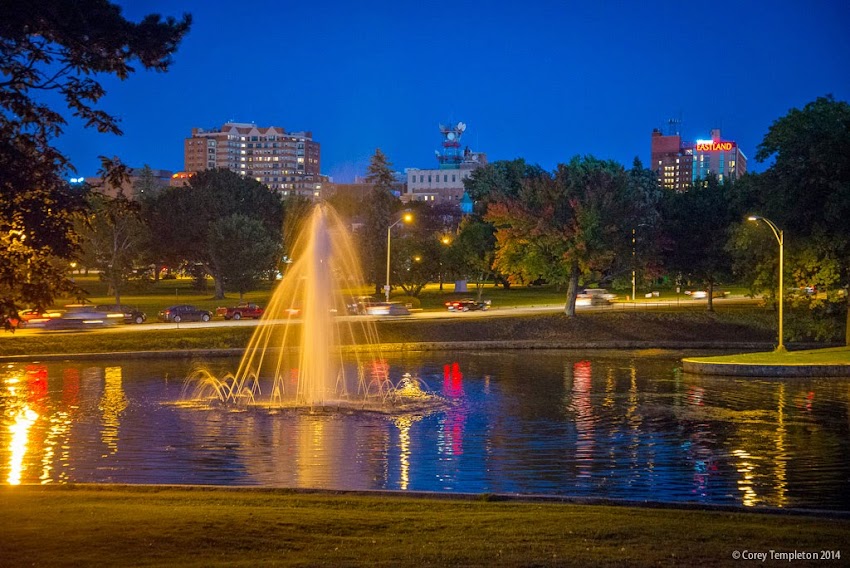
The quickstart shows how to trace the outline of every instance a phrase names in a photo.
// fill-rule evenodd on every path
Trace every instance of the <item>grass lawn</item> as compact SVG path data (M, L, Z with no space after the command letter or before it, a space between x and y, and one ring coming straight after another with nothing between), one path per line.
M275 490L149 487L48 486L0 487L0 522L4 528L0 548L0 564L10 566L145 566L164 565L187 566L611 566L732 566L734 551L816 551L841 549L850 533L850 521L818 517L510 501L414 498L403 496L367 496L348 494L306 494ZM818 563L794 562L794 566Z
M761 365L784 365L788 366L809 365L850 365L850 347L831 348L796 351L788 351L783 353L769 352L763 352L727 355L710 357L690 358L688 360L704 363L719 363Z

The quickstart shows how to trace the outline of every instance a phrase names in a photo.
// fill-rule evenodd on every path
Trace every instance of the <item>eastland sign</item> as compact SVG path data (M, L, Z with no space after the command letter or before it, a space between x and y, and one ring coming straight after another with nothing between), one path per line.
M722 141L698 140L696 144L695 149L700 152L723 151L731 151L735 146L735 142Z

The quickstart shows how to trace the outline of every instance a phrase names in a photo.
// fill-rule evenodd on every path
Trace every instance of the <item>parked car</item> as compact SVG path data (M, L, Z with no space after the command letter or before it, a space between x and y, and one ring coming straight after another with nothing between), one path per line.
M95 308L100 311L111 313L118 313L122 315L124 323L133 323L140 324L146 321L146 314L143 312L129 305L99 305Z
M471 299L462 299L446 302L445 304L447 307L448 311L462 312L471 311L479 311L488 310L491 304L491 300L485 300L479 301Z
M212 317L212 312L195 307L191 305L174 305L159 312L158 317L159 321L179 323L182 321L199 321L208 322Z
M250 318L259 319L264 312L264 308L254 303L241 303L236 306L225 308L222 314L225 320L239 320L243 318ZM221 308L218 308L216 312L218 314Z

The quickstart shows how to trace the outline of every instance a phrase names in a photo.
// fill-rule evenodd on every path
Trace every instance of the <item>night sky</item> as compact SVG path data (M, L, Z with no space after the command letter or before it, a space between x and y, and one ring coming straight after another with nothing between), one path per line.
M737 141L749 160L750 171L765 169L754 161L755 149L774 120L822 95L833 94L837 100L850 100L850 3L840 0L737 2L580 2L569 1L489 2L250 1L199 0L186 2L123 0L124 14L134 21L151 12L175 16L189 11L195 20L168 73L139 72L123 83L107 77L102 108L120 117L124 137L100 134L71 120L58 144L83 176L96 175L99 155L120 156L129 166L182 170L184 140L194 127L217 128L229 120L310 131L322 146L322 172L343 183L362 173L376 147L383 149L397 170L435 167L434 151L440 147L439 123L465 122L468 126L463 142L473 150L486 152L489 160L521 158L549 169L577 154L591 154L630 165L636 155L648 164L651 130L679 117L685 139L707 138L711 128L721 127L725 139Z

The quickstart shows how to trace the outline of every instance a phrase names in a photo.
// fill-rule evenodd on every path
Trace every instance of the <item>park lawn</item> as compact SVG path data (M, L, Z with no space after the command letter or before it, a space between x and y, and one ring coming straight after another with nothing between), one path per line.
M840 347L795 351L787 351L783 353L771 352L762 352L726 355L709 357L690 358L687 360L702 363L715 363L753 365L779 365L790 366L813 365L850 365L850 347Z
M850 533L850 520L834 518L731 512L577 504L487 498L421 498L395 494L312 493L262 489L186 488L159 486L8 486L0 488L0 522L4 528L0 548L0 564L11 566L150 566L159 565L192 566L607 566L731 566L734 551L816 551L841 549ZM794 562L794 566L818 563Z

